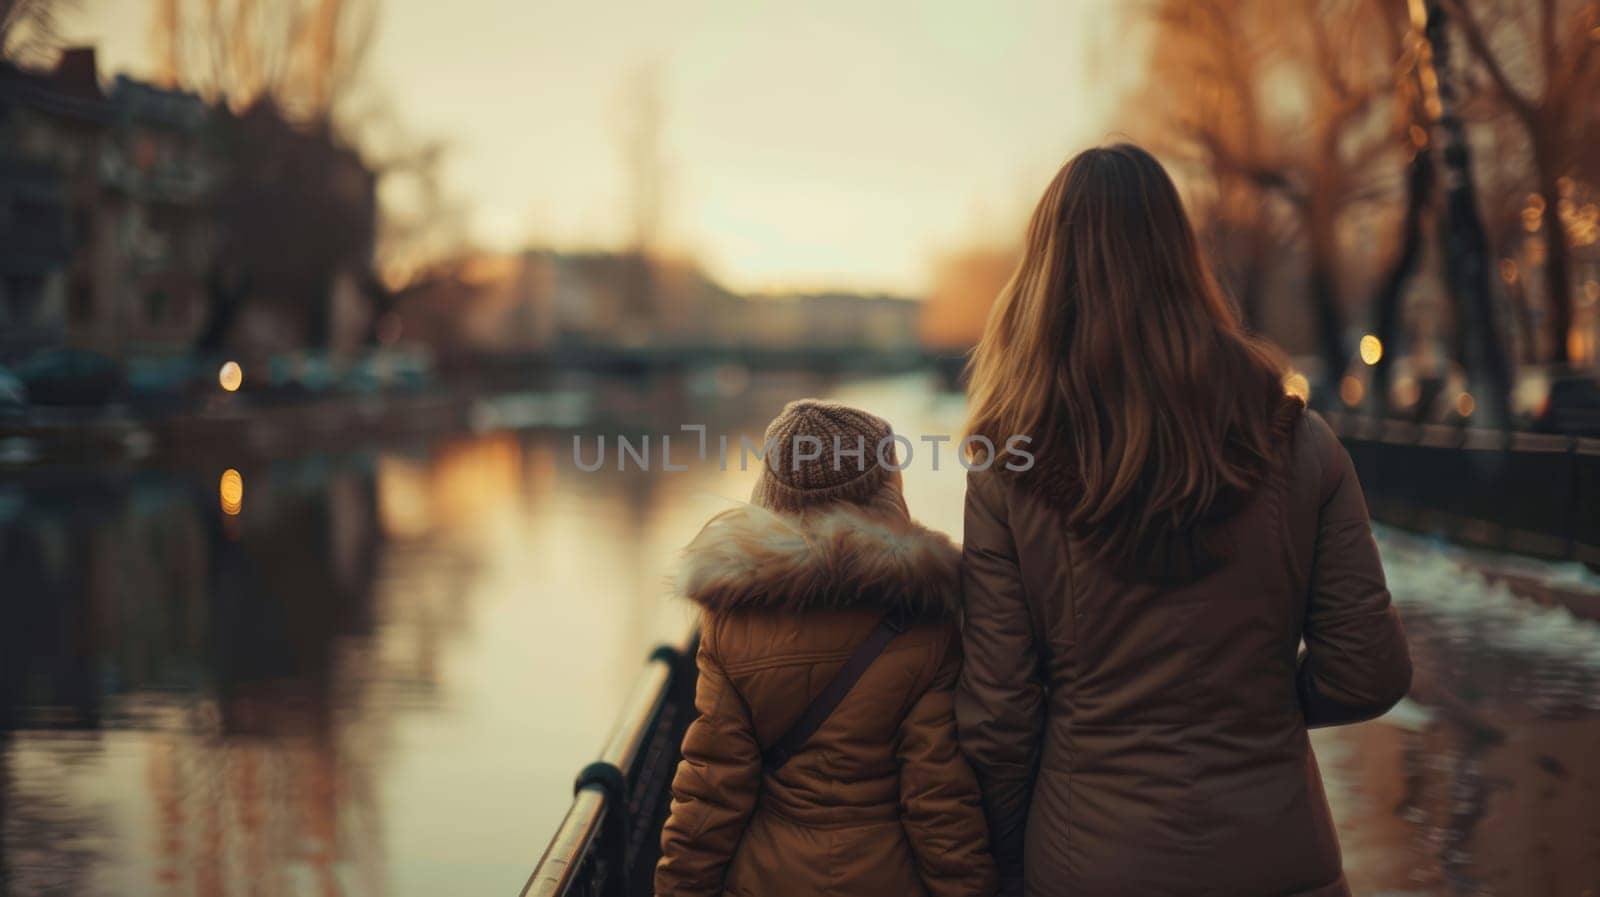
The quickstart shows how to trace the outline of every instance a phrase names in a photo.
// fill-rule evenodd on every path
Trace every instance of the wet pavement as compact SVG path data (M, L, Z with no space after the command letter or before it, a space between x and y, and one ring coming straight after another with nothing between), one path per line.
M1404 617L1417 671L1410 698L1384 719L1362 726L1314 733L1354 885L1360 893L1464 895L1600 895L1600 622L1578 618L1562 606L1543 607L1494 574L1504 566L1499 557L1450 547L1405 533L1382 531L1380 541L1392 591ZM1548 565L1535 582L1519 581L1523 590L1557 589L1579 599L1600 596L1600 580L1577 565Z

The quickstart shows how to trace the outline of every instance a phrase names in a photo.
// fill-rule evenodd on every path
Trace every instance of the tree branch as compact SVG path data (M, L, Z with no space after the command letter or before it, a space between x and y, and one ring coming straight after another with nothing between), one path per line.
M1487 42L1484 30L1471 12L1465 0L1443 0L1457 20L1472 52L1484 67L1504 100L1525 122L1532 123L1536 115L1536 106L1514 86Z
M1212 169L1218 173L1232 175L1263 189L1278 193L1298 207L1306 203L1304 191L1297 189L1283 170L1266 164L1259 160L1244 158L1232 151L1218 135L1204 128L1197 128L1190 134L1203 148L1210 158Z
M1350 88L1339 71L1337 56L1330 48L1325 19L1314 0L1305 0L1305 18L1310 34L1317 70L1334 96L1342 100L1348 97Z
M1553 83L1556 73L1560 67L1559 48L1556 34L1557 0L1541 0L1539 13L1540 17L1539 28L1543 63L1547 86Z

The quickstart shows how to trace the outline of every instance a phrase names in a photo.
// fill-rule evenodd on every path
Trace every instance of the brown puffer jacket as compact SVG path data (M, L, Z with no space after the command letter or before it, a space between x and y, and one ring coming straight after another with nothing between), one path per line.
M1127 583L1086 559L1081 545L1061 529L1057 508L1026 480L996 471L969 474L965 532L966 662L956 698L962 745L980 778L1004 893L1082 897L1190 895L1329 897L1349 894L1307 727L1357 721L1381 714L1407 693L1411 670L1405 638L1385 584L1365 505L1349 456L1319 416L1311 412L1281 416L1285 463L1223 527L1229 558L1220 569L1182 587Z
M689 546L683 591L705 609L699 653L698 717L686 734L654 885L659 897L816 897L820 895L984 897L994 889L994 873L976 782L956 743L953 691L959 665L959 552L948 539L908 521L872 518L850 507L800 519L746 506L720 516ZM909 609L920 621L895 637L801 750L771 776L762 774L761 752L782 737L889 608Z

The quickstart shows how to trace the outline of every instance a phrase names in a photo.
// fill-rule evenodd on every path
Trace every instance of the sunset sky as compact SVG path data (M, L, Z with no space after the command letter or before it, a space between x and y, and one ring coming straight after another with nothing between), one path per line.
M528 0L386 0L368 72L410 134L449 139L448 190L468 206L471 238L487 248L619 246L630 230L622 150L629 87L645 69L659 72L667 175L662 229L665 244L698 256L714 274L739 289L841 287L918 292L938 251L979 240L1011 238L1039 190L1066 154L1105 138L1127 74L1141 66L1116 0L935 4L910 0L783 2L735 0L532 2ZM104 73L150 74L150 0L84 0L67 37L100 46Z

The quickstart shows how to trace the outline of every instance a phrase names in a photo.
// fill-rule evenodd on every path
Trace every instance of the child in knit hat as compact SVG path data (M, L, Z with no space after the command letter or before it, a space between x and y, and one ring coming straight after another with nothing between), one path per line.
M890 426L875 415L843 405L808 399L790 403L767 429L763 465L750 504L714 517L686 549L682 592L703 608L695 721L686 733L654 884L657 896L678 897L926 894L941 897L985 897L994 890L994 875L976 782L956 743L952 692L959 669L959 551L948 538L916 524L906 510Z

